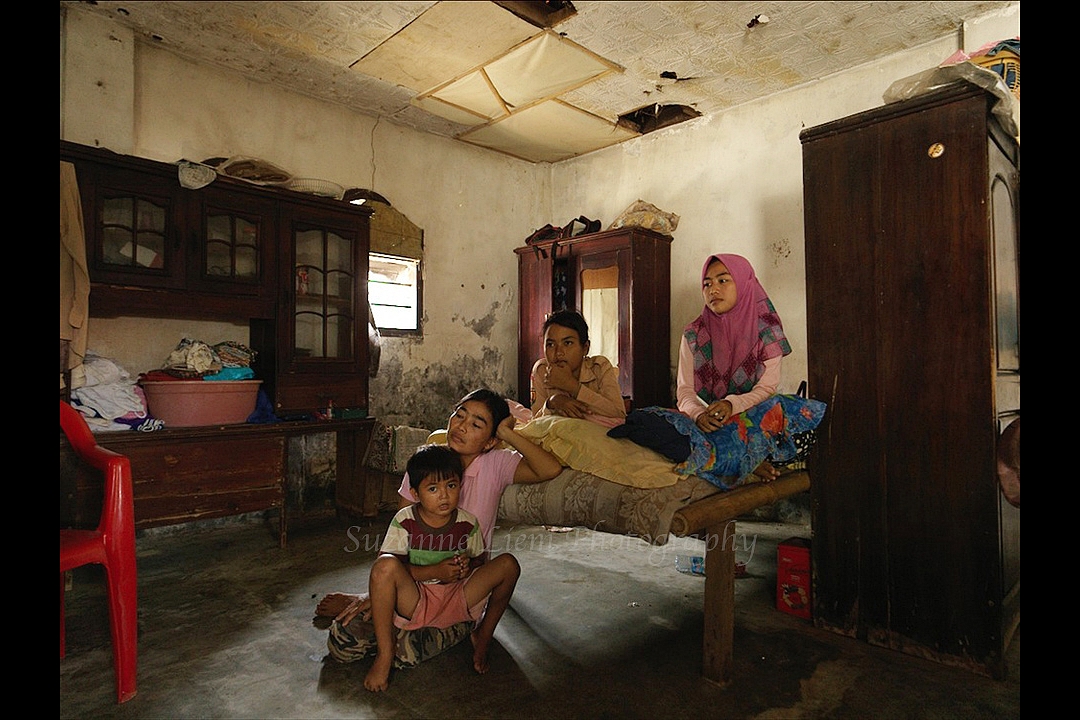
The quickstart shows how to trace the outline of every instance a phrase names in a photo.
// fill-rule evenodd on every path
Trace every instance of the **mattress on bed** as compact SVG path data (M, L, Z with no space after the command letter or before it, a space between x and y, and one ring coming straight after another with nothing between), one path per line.
M600 531L637 536L657 546L667 542L672 516L680 507L722 491L717 487L696 476L681 476L674 484L659 488L640 488L612 482L583 471L565 468L556 478L542 483L510 485L502 494L498 516L506 522L538 525L583 526Z

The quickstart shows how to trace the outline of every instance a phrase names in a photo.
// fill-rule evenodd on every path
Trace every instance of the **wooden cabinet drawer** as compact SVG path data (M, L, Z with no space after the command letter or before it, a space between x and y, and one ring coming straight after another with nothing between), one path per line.
M198 439L168 442L144 447L132 446L124 450L131 460L135 489L135 507L137 527L225 516L283 506L284 501L285 453L285 437L225 438L218 440Z
M136 528L145 528L284 507L287 438L281 434L252 434L246 437L230 433L195 432L192 437L165 438L156 433L123 433L114 438L98 436L98 441L104 446L129 457L132 466ZM74 466L73 454L66 442L61 441L61 522L80 527L93 527L100 512L101 476Z
M296 375L282 378L277 389L275 411L279 413L322 411L331 405L338 411L357 408L367 409L367 377L354 375L340 376L329 379L325 376L317 375L310 378Z

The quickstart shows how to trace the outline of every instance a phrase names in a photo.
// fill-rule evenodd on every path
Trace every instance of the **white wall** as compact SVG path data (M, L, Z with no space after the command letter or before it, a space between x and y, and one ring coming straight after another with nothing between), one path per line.
M517 364L517 246L537 227L583 215L608 223L639 197L681 217L672 248L672 359L682 326L700 312L699 272L705 257L718 251L747 255L780 312L795 353L784 366L784 390L793 391L806 373L805 289L803 252L800 130L882 104L882 93L893 81L936 65L960 46L959 38L942 41L719 115L702 118L557 165L532 165L444 138L430 136L213 68L197 65L142 42L105 19L74 8L61 23L61 138L163 161L244 154L271 162L296 175L330 180L346 187L373 187L425 231L423 339L386 339L380 373L371 386L371 412L413 425L440 426L457 398L479 384L514 394ZM114 358L134 374L157 367L185 333L214 344L225 339L245 340L245 325L141 322L133 319L91 320L90 348ZM1019 34L1019 7L1015 11L970 22L965 31L967 49Z

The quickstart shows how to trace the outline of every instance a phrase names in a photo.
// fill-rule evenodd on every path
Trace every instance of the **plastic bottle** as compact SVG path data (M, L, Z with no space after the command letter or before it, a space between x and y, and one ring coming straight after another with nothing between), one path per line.
M705 575L705 561L703 556L694 556L681 554L677 554L675 561L676 570L682 573L703 576Z

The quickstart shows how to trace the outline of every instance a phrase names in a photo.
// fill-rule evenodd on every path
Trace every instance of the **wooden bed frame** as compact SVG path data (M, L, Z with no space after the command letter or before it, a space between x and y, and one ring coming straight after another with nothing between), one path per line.
M810 490L810 476L805 470L796 470L768 483L755 483L704 498L686 506L675 513L671 525L671 533L679 537L702 535L706 542L706 566L708 570L705 579L703 650L703 676L708 680L725 687L732 681L735 592L735 565L734 526L736 518L757 508L769 505L781 499Z

